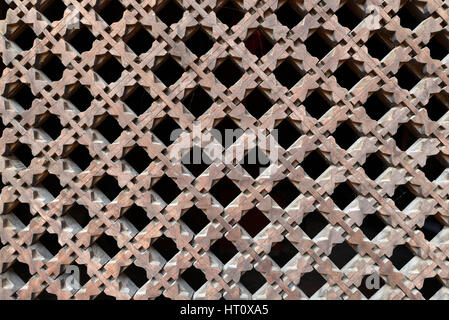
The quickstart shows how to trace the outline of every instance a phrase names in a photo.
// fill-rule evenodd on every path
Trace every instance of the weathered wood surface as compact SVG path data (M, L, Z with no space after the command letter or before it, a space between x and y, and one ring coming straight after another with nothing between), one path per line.
M2 185L0 200L0 299L37 299L53 295L60 299L92 299L106 295L121 299L152 299L162 296L173 299L366 299L360 288L367 275L379 273L383 285L370 299L400 299L447 298L449 294L449 166L448 59L434 57L427 45L438 38L446 57L448 45L448 2L438 0L414 1L409 7L419 23L413 30L403 27L397 13L401 8L400 0L368 0L351 9L358 18L352 31L345 26L355 21L340 21L335 14L345 3L338 0L296 1L298 22L289 28L278 21L288 18L277 11L285 2L246 0L234 3L236 15L242 12L242 19L230 28L217 17L222 1L176 0L183 15L170 26L164 22L177 17L162 13L167 1L89 0L63 0L64 14L58 18L57 3L22 0L6 0L0 23L0 54L2 58L0 113L4 128L0 140L0 166ZM267 138L286 118L291 128L280 135L294 140L285 148L273 142L278 161L255 179L239 164L237 155L230 162L212 164L197 177L169 156L171 148L153 133L162 120L170 118L189 135L197 125L207 132L226 116L247 133L261 131ZM245 107L247 96L258 87L273 106L257 119ZM214 101L204 113L195 118L186 98L199 85ZM238 222L255 206L267 219L267 226L253 237ZM226 176L240 192L225 208L210 190ZM221 84L216 68L229 57L243 75L229 88ZM210 37L211 49L198 58L186 44L199 27ZM182 216L193 206L201 210L210 222L195 233ZM87 27L93 39L92 47L81 53L71 44L73 37L81 26ZM328 167L313 179L303 161L315 149ZM281 84L282 73L277 69L285 60L297 69L298 80L290 89ZM326 221L321 231L309 238L302 220L315 212ZM150 94L148 105L135 110L125 102L140 86ZM316 31L330 48L321 60L308 53L318 48L306 42ZM376 34L381 37L386 54L380 62L364 44ZM335 248L339 243L353 248L355 255L341 267L336 265ZM370 118L367 99L378 93L385 110L377 119ZM154 42L137 55L129 43L142 27L150 35L137 41ZM314 118L315 99L306 108L303 102L316 91L330 106ZM86 278L81 288L70 288L68 267L76 265ZM236 254L224 264L211 248L222 236L230 242L217 250ZM148 166L139 174L130 162L142 164L144 156L125 156L138 145L148 156ZM163 177L175 183L180 192L170 199L175 187L157 193L155 185ZM364 165L373 153L386 165L372 180L365 170L378 168L378 163ZM405 256L394 248L409 250L414 257L399 269L391 261ZM344 62L357 79L354 86L342 87L350 74L337 75ZM297 193L289 203L290 191L275 189L279 181L290 181ZM418 78L408 90L400 86L411 77L401 74L405 65ZM271 248L285 240L279 254L290 259L280 267ZM374 216L386 226L369 238L370 220ZM176 79L174 69L160 67L172 57L182 70ZM79 159L72 152L82 144L93 160L81 169L88 156L82 153ZM348 124L356 138L336 133L340 124ZM140 227L126 213L141 214L148 216ZM355 196L340 209L338 192ZM34 42L24 35L24 23L36 34ZM120 192L108 199L108 188L116 182ZM266 45L258 45L264 35L273 47L265 54ZM58 73L58 62L46 64L52 56L59 58L63 72ZM117 3L121 3L123 14L113 21ZM337 140L354 141L344 151ZM422 231L437 229L431 241ZM254 292L251 288L260 276L263 284ZM188 278L192 266L203 274ZM75 106L89 95L93 98L85 105ZM177 254L169 258L170 240ZM103 121L108 115L118 129ZM155 246L161 236L172 239ZM88 36L82 35L81 45L88 42ZM254 269L258 274L243 280ZM105 174L113 181L99 181ZM256 39L246 41L258 29ZM56 17L52 23L45 15Z

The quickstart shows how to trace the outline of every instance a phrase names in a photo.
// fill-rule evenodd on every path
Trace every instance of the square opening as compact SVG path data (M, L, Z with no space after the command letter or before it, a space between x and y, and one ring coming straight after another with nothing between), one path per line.
M280 124L275 127L275 131L271 134L275 133L275 137L277 141L281 147L287 150L290 146L300 138L302 134L298 127L289 120L286 118L280 122Z
M314 268L313 270L309 272L302 275L299 282L298 286L309 298L313 296L326 282L326 281L320 273L318 273Z
M72 218L83 228L88 225L91 219L88 210L84 206L77 203L76 203L70 207L63 215L68 216Z
M126 213L122 216L131 223L139 232L143 230L151 221L152 220L148 218L146 211L141 207L134 204L125 212Z
M95 71L105 82L109 84L117 81L121 76L124 70L125 70L121 64L115 57L108 53L106 58L105 56L104 60L105 60L103 63L99 64Z
M257 234L265 228L270 222L270 220L256 207L253 208L245 213L238 223L247 231L250 236L254 238Z
M128 164L130 164L133 169L135 169L137 173L141 173L151 164L152 160L149 156L146 150L138 145L136 145L128 152L127 152L124 158Z
M384 172L387 167L386 163L378 153L372 153L367 157L365 162L362 167L369 178L373 180L377 179L377 177Z
M34 99L36 98L32 92L28 84L20 84L18 89L14 90L12 97L7 98L11 98L19 104L23 109L27 110L31 108Z
M4 20L6 18L7 12L7 11L9 8L8 4L4 0L0 0L0 20Z
M300 227L309 237L313 239L316 235L324 229L329 223L328 220L318 211L316 210L312 212L305 214L305 215L300 225Z
M39 126L42 130L46 133L54 140L56 140L60 135L63 128L59 120L59 118L55 115L50 113Z
M81 25L78 31L68 39L68 42L80 53L82 53L91 50L93 43L96 39L86 25Z
M339 125L338 126L332 135L337 143L341 148L346 150L350 148L359 138L359 134L357 130L355 129L353 124L351 120L346 120L346 121Z
M422 170L429 181L433 181L439 177L448 166L441 154L439 154L428 157L425 166L421 168L421 172Z
M30 148L25 144L20 143L13 149L12 154L16 157L27 167L29 166L33 158L33 155Z
M172 239L167 237L163 235L156 239L158 240L153 242L151 246L166 260L168 261L172 259L178 252L179 251L175 243Z
M120 193L122 190L118 184L116 179L108 174L105 174L95 185L110 201L114 200Z
M120 136L123 130L122 128L114 117L110 115L107 115L105 119L96 127L96 130L102 135L106 138L106 140L112 143Z
M232 86L242 77L243 73L240 67L230 58L226 58L223 62L218 65L213 72L215 76L222 84L228 88Z
M398 71L395 76L398 81L399 86L404 89L409 90L413 89L420 80L420 76L419 78L412 70L410 64L410 67L407 63L402 65Z
M269 255L277 264L281 268L289 261L298 253L298 251L284 236L284 240L280 242L277 242L271 249Z
M131 93L123 100L128 107L138 116L146 112L146 110L150 107L154 100L147 90L143 86L137 85Z
M352 201L356 199L357 195L357 194L351 185L346 181L342 183L341 183L335 188L333 193L330 196L336 205L342 210L348 206Z
M54 256L58 254L58 253L62 248L58 241L58 237L56 234L50 233L46 230L40 238L39 237L39 242Z
M147 52L151 49L152 45L155 40L152 35L148 32L144 26L140 25L138 25L135 29L130 37L126 42L126 43L136 55L140 55Z
M242 104L243 104L248 112L257 119L258 119L263 115L269 110L271 109L273 103L263 91L258 87L253 90L242 100Z
M426 218L423 227L419 228L423 233L427 241L431 241L443 228L444 227L443 223L439 221L438 217L434 215L431 215Z
M215 129L211 133L217 141L221 143L224 148L226 149L230 146L243 134L243 130L238 127L235 123L229 116L225 116L214 128Z
M31 213L30 207L28 203L19 203L12 211L15 216L26 226L29 224L33 217L33 215Z
M328 256L331 261L340 269L344 267L357 253L346 241L343 242L338 244L334 246L330 255Z
M255 179L270 165L270 160L267 156L259 147L255 147L255 148L249 151L246 155L240 162L241 166Z
M81 85L80 85L69 95L68 99L79 111L83 112L87 110L91 105L91 104L94 99L94 98L90 92L85 86Z
M178 81L182 77L184 70L179 64L172 56L168 56L165 60L154 67L152 71L163 84L167 87L169 87Z
M329 166L328 162L325 159L320 153L317 149L307 155L301 163L301 166L304 170L311 178L316 179L326 170Z
M184 42L191 52L195 54L198 57L200 57L207 53L213 46L214 44L214 40L202 29L204 28L198 28L191 37Z
M238 252L238 251L233 244L233 243L228 240L223 236L223 237L216 241L210 248L210 252L212 252L219 260L225 264L235 256Z
M338 9L335 13L338 19L339 24L350 29L351 30L355 28L363 19L359 18L359 16L354 13L354 8L350 6L350 2L348 2Z
M285 208L295 199L300 195L299 191L288 178L284 178L284 179L277 183L272 189L269 193L271 197L281 208Z
M370 55L375 58L381 61L390 51L390 47L389 46L378 33L374 33L365 44L367 48Z
M138 267L133 263L125 269L124 274L139 288L143 286L148 280L146 272L146 270L140 267Z
M424 107L427 111L428 117L433 121L437 121L446 114L446 113L449 109L448 98L447 100L446 95L442 95L436 94L438 95L433 95L429 100L428 104Z
M397 15L400 19L400 23L402 27L407 28L413 30L420 24L422 20L418 17L417 13L417 9L413 8L413 4L407 3L405 5L401 7L399 11L398 10Z
M206 155L200 147L194 146L182 159L181 161L186 168L192 173L194 177L198 177L200 175L207 169L212 162L212 160Z
M254 269L251 270L246 272L242 275L240 279L240 282L252 295L266 283L266 281L265 277L260 274L259 272Z
M107 235L104 233L94 242L111 258L112 258L119 253L120 250L114 237Z
M369 299L381 289L385 283L385 282L379 275L379 285L378 289L374 287L373 288L369 288L368 289L367 284L371 284L372 279L371 281L370 275L365 275L362 279L361 284L358 288L359 291L368 299Z
M195 206L194 206L189 209L182 215L181 220L196 234L200 232L204 227L208 225L210 221L209 220L204 212L200 209Z
M383 96L381 92L376 92L372 94L371 94L367 100L363 105L364 108L367 115L372 119L377 121L381 119L390 109L390 104Z
M209 95L201 86L198 86L188 94L182 101L183 105L197 118L199 117L210 108L214 101Z
M95 9L97 13L101 16L106 23L110 25L113 23L120 21L122 19L123 15L126 10L119 0L110 0L104 5Z
M199 289L203 286L203 284L207 282L207 280L203 272L197 268L196 267L192 266L186 270L181 274L181 278L195 291Z
M403 245L396 246L390 258L389 259L395 267L399 270L409 262L414 256L412 252L406 245L402 244Z
M90 155L90 153L88 149L83 145L82 144L78 144L70 153L68 157L71 160L82 170L83 170L87 169L93 159Z
M447 55L449 51L449 45L448 34L444 31L440 31L433 36L428 43L427 46L429 48L431 57L434 59L443 60Z
M323 96L319 91L320 90L315 90L310 94L309 94L302 104L304 105L307 112L313 117L317 119L320 119L331 107L330 103Z
M350 90L359 82L361 78L355 70L352 70L356 67L352 67L350 62L346 61L344 63L340 65L334 73L333 75L336 77L338 84L342 87L348 89L346 90Z
M228 1L216 11L216 15L221 22L225 24L230 28L239 22L244 16L244 11L239 7L232 1Z
M432 278L426 278L424 281L422 288L419 290L422 295L426 300L430 300L443 286L437 275Z
M39 184L41 186L51 193L54 198L57 198L60 193L63 189L61 185L60 186L60 181L56 175L52 174L48 174Z
M11 40L17 44L22 50L30 50L33 46L34 42L37 37L35 33L31 27L23 23L18 34L14 39L9 39Z
M178 138L179 134L176 133L181 129L177 123L169 116L165 116L152 130L152 131L157 138L166 146L168 147L170 145Z
M290 1L287 1L280 7L275 11L275 13L279 22L290 29L294 28L303 18L304 17L302 13L297 6L294 1L288 0Z
M396 188L394 193L392 197L392 199L395 203L396 207L400 210L404 210L416 197L410 190L406 183L405 185L401 185L397 187Z
M230 204L240 193L240 189L226 176L222 177L210 190L210 194L224 207Z
M170 204L181 192L176 183L170 178L166 175L165 175L157 181L152 187L152 190L156 192L163 200L166 204Z
M244 43L246 47L251 53L259 58L259 59L266 55L273 47L272 41L271 40L265 33L262 29L257 29L252 33L251 33L244 42Z
M372 240L374 238L384 229L386 225L384 221L380 218L379 218L378 214L374 213L375 214L368 214L364 219L362 224L360 228L368 239Z
M273 72L273 73L280 84L284 86L288 89L290 89L300 80L302 76L300 70L292 60L289 58L283 61Z
M14 262L8 269L13 271L24 283L27 283L32 277L31 273L29 272L29 268L27 264L20 262L17 260L14 261Z
M61 79L62 78L65 67L57 56L51 53L47 55L47 56L43 61L36 66L37 69L41 71L52 81L57 81Z
M396 145L400 150L405 151L415 143L419 138L419 134L416 129L415 130L411 121L408 121L410 122L400 125L400 126L397 131L393 138L396 142Z
M320 28L314 32L310 35L309 36L304 43L306 47L308 52L313 56L314 56L320 60L322 59L331 51L333 47L329 45L322 33L324 33L324 30Z
M171 26L173 24L177 23L183 17L184 11L183 7L175 0L170 0L165 2L165 4L161 9L157 10L156 14L167 26Z

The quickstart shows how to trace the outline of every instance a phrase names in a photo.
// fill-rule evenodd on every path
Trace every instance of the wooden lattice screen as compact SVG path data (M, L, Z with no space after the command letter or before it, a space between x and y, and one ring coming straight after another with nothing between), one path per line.
M0 108L1 122L0 155L1 180L0 237L0 298L5 299L221 299L441 299L449 297L449 128L448 97L449 1L351 0L258 1L176 0L0 0ZM227 160L195 164L183 163L170 156L180 139L202 133L205 137L183 156L196 152L207 156L208 143L223 152L243 145L244 153L231 153ZM232 147L208 134L213 129L222 134L227 129L242 129ZM252 151L271 159L269 164L244 162ZM268 141L268 148L255 147L246 134L257 133L257 141ZM379 287L368 287L366 279L378 274ZM175 143L169 138L175 129L183 129Z

